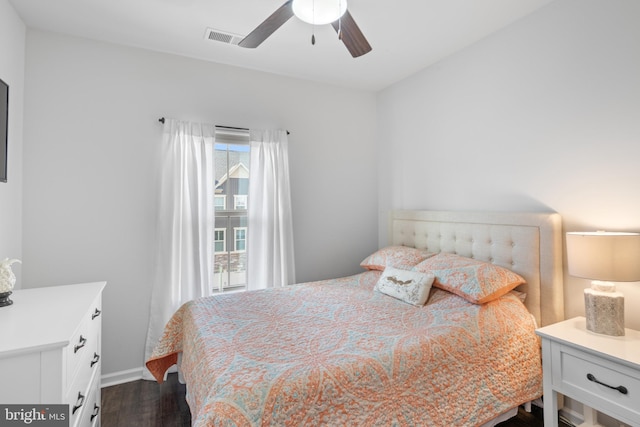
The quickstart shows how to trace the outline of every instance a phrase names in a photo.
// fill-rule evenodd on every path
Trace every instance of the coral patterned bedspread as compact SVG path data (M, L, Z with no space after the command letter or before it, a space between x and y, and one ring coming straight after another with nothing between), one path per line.
M222 295L194 300L181 307L167 324L164 335L146 365L160 383L166 370L177 361L177 353L182 353L181 368L187 384L187 398L194 426L298 426L302 425L353 426L477 426L516 406L542 395L540 351L533 320L518 298L510 294L483 305L472 304L446 291L433 288L426 306L415 307L374 291L380 272L369 271L354 276L278 289Z

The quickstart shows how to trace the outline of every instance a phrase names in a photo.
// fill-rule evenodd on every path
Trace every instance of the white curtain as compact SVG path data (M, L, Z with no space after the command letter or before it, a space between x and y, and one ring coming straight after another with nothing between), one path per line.
M283 130L251 130L250 135L251 142L250 173L248 204L248 228L247 245L248 249L247 286L249 290L279 287L295 283L295 277L290 187L289 178L288 145L287 133Z
M156 269L151 298L150 315L145 351L145 361L149 358L172 314L184 303L195 298L210 295L213 281L214 177L213 152L216 126L165 119L160 158L160 185L156 254ZM154 379L145 368L144 375L145 379Z

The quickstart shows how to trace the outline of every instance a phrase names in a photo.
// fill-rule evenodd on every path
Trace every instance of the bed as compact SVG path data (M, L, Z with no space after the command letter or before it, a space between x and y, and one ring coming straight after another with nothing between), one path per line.
M363 272L347 277L280 288L202 298L186 303L172 317L158 346L145 365L160 383L168 368L178 363L187 385L187 398L194 426L234 425L239 426L276 425L390 425L469 426L492 425L513 414L518 406L542 396L540 349L534 328L562 320L561 220L558 214L395 211L390 214L388 244L363 260ZM392 294L415 284L418 293ZM426 304L419 303L426 289Z

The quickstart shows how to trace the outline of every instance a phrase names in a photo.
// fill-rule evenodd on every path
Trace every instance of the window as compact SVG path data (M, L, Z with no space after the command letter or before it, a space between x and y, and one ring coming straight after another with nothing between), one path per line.
M246 210L247 208L248 195L234 195L234 209L242 209Z
M246 237L247 227L243 227L239 228L235 228L234 231L235 239L234 250L237 252L242 252L246 251Z
M216 194L215 197L215 207L216 211L219 210L226 210L226 195L222 195Z
M219 228L214 230L214 241L215 253L225 252L226 243L225 245L226 239L226 229L219 229Z
M247 276L246 269L247 263L246 242L248 230L247 223L248 190L249 186L249 161L250 157L249 136L247 131L226 130L219 129L216 133L216 141L214 153L215 169L215 218L214 243L215 247L214 264L214 292L223 292L233 290L241 290L246 288Z

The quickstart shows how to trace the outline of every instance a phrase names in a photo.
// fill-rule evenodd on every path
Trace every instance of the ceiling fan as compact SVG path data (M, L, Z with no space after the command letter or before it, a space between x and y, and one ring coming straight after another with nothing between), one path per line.
M354 58L361 56L373 50L347 9L347 0L288 0L263 22L242 40L239 42L239 46L247 48L256 48L294 15L300 19L313 25L322 25L330 23L338 34L338 38L342 40L348 50ZM315 44L315 35L312 35L312 44Z

